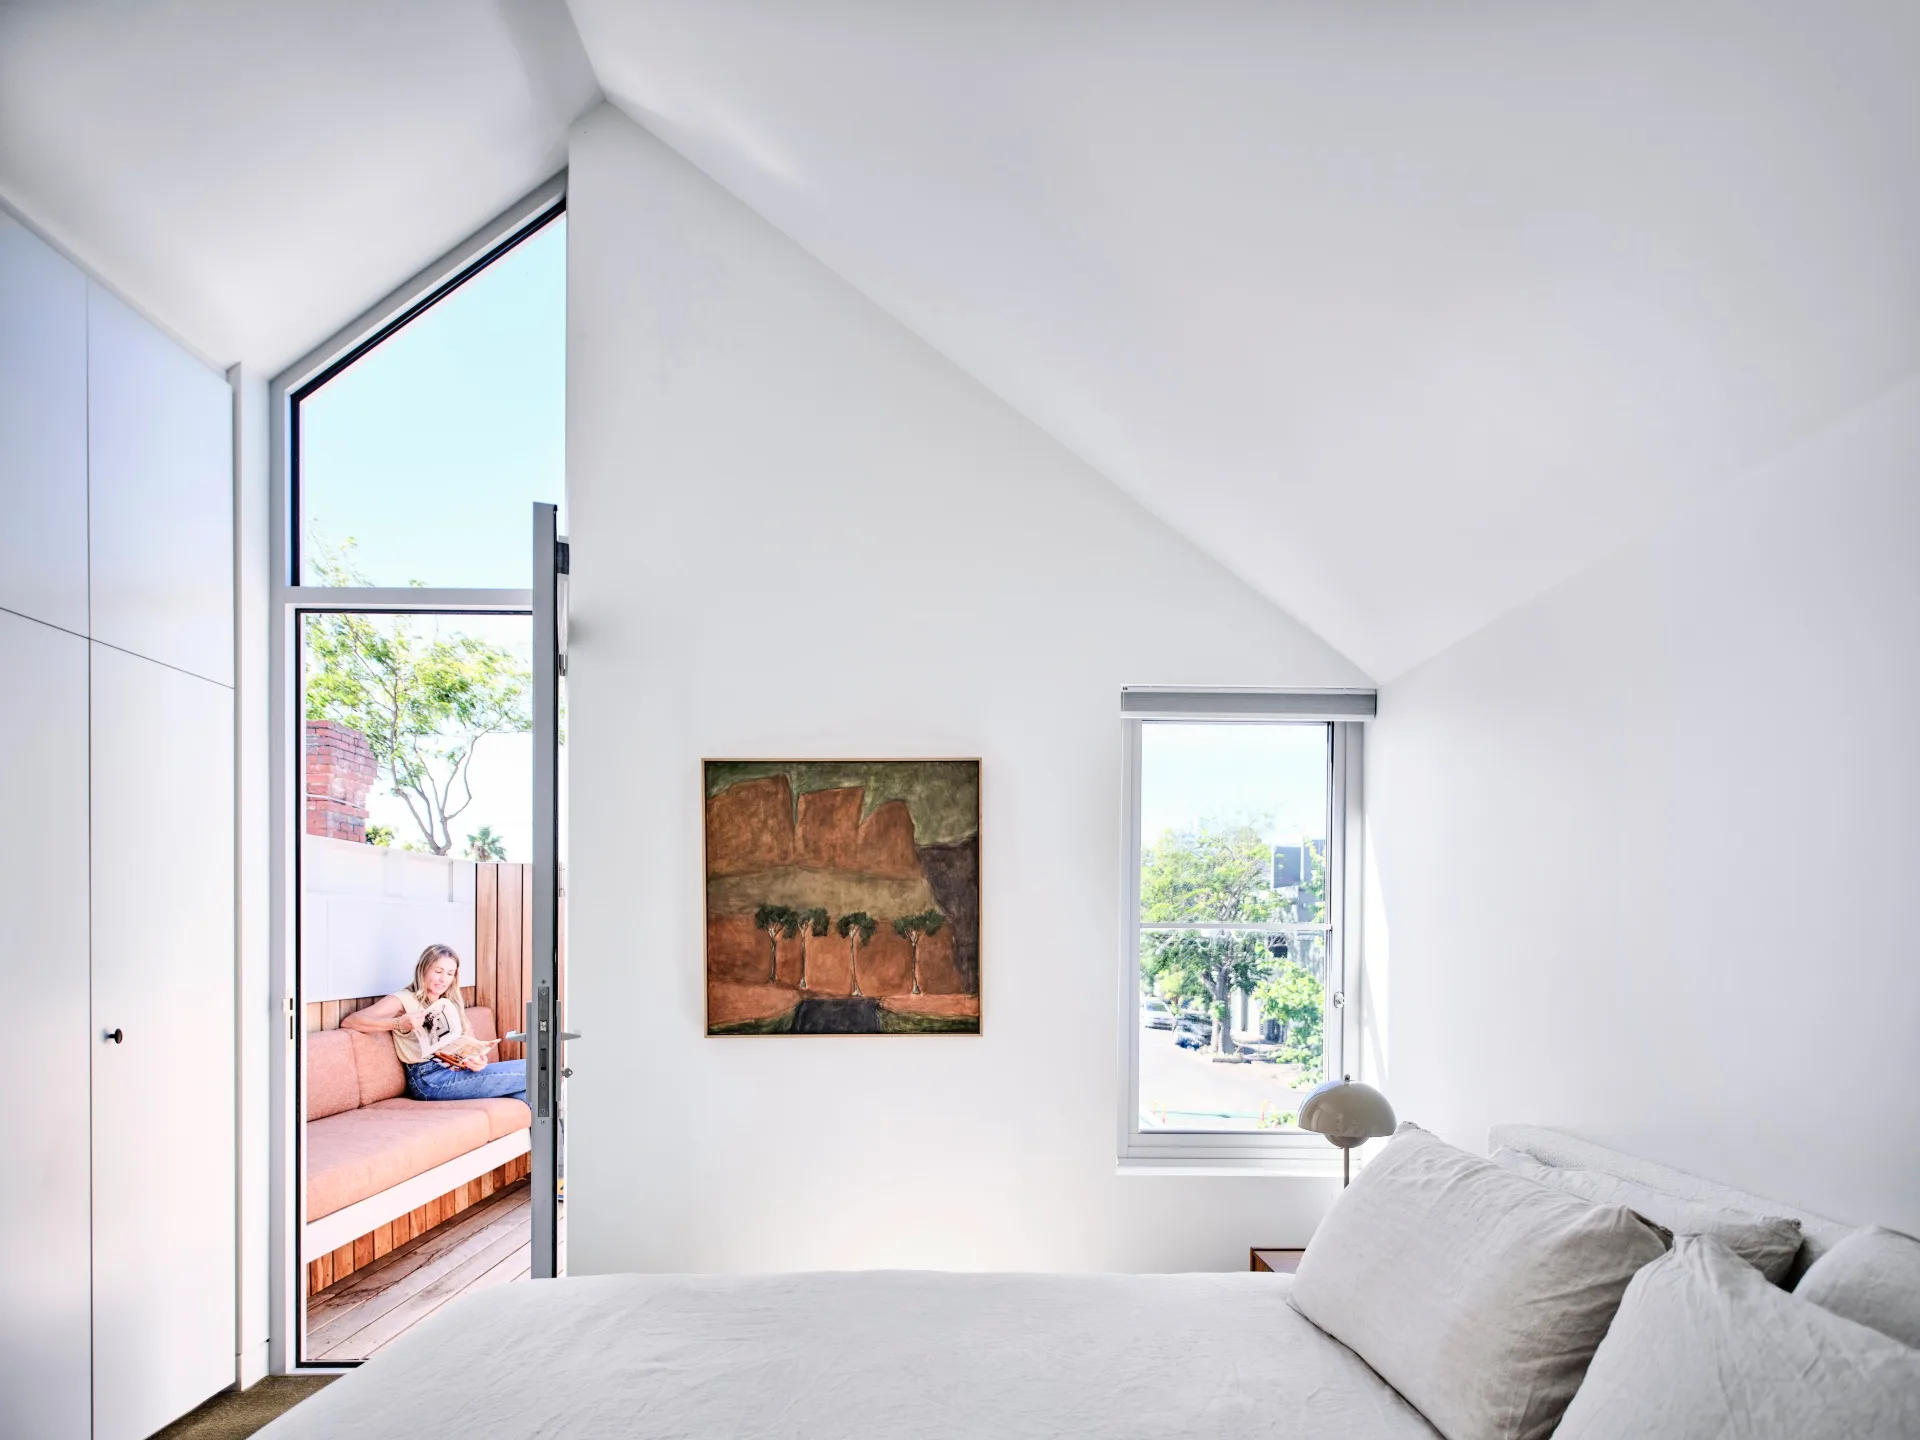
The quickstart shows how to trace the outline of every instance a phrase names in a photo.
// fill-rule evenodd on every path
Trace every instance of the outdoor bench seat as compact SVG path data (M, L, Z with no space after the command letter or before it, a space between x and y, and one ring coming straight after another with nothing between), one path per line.
M309 1255L355 1237L528 1150L531 1113L524 1101L504 1098L422 1102L405 1097L405 1074L388 1036L333 1029L308 1035L305 1064L307 1106L303 1150ZM465 1010L470 1030L481 1039L495 1039L494 1016L485 1006Z

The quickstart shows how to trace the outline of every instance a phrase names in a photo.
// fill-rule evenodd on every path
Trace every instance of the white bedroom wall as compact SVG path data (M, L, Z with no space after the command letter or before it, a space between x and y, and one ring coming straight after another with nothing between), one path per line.
M1542 1122L1846 1219L1920 1228L1920 978L1912 900L1920 855L1920 379L1854 414L1703 509L1508 616L1384 688L1370 752L1370 800L1393 962L1390 1092L1404 1115L1476 1147L1493 1121Z
M570 1047L568 1249L573 1272L892 1266L1155 1269L1244 1267L1250 1243L1301 1243L1332 1196L1334 1181L1117 1175L1114 1138L1121 685L1128 683L1356 684L1358 671L996 400L692 167L617 113L602 108L574 131L569 198L569 497L574 572L570 695L569 983L578 1042ZM709 1039L703 1036L700 759L704 756L981 756L983 763L983 1036Z

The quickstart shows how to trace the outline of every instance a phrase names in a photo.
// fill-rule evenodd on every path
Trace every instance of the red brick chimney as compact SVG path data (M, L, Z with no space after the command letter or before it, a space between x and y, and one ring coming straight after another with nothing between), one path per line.
M363 733L332 721L307 721L305 727L305 790L306 834L364 843L369 812L365 801L378 772L370 746Z

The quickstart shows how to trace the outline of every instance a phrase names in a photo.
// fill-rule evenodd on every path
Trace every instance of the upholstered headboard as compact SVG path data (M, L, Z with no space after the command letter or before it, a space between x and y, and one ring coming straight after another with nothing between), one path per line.
M1804 1241L1787 1281L1793 1284L1812 1262L1857 1228L1776 1200L1756 1195L1543 1127L1524 1125L1495 1125L1488 1131L1489 1150L1500 1147L1521 1151L1550 1166L1594 1169L1671 1195L1756 1214L1774 1215L1799 1220Z

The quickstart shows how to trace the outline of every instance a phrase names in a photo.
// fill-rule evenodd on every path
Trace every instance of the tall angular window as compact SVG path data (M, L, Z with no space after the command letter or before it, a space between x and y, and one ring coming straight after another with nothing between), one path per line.
M528 502L562 500L565 464L565 216L558 214L479 267L448 282L429 303L335 363L293 395L297 583L308 585L432 586L438 588L523 588L529 585Z

